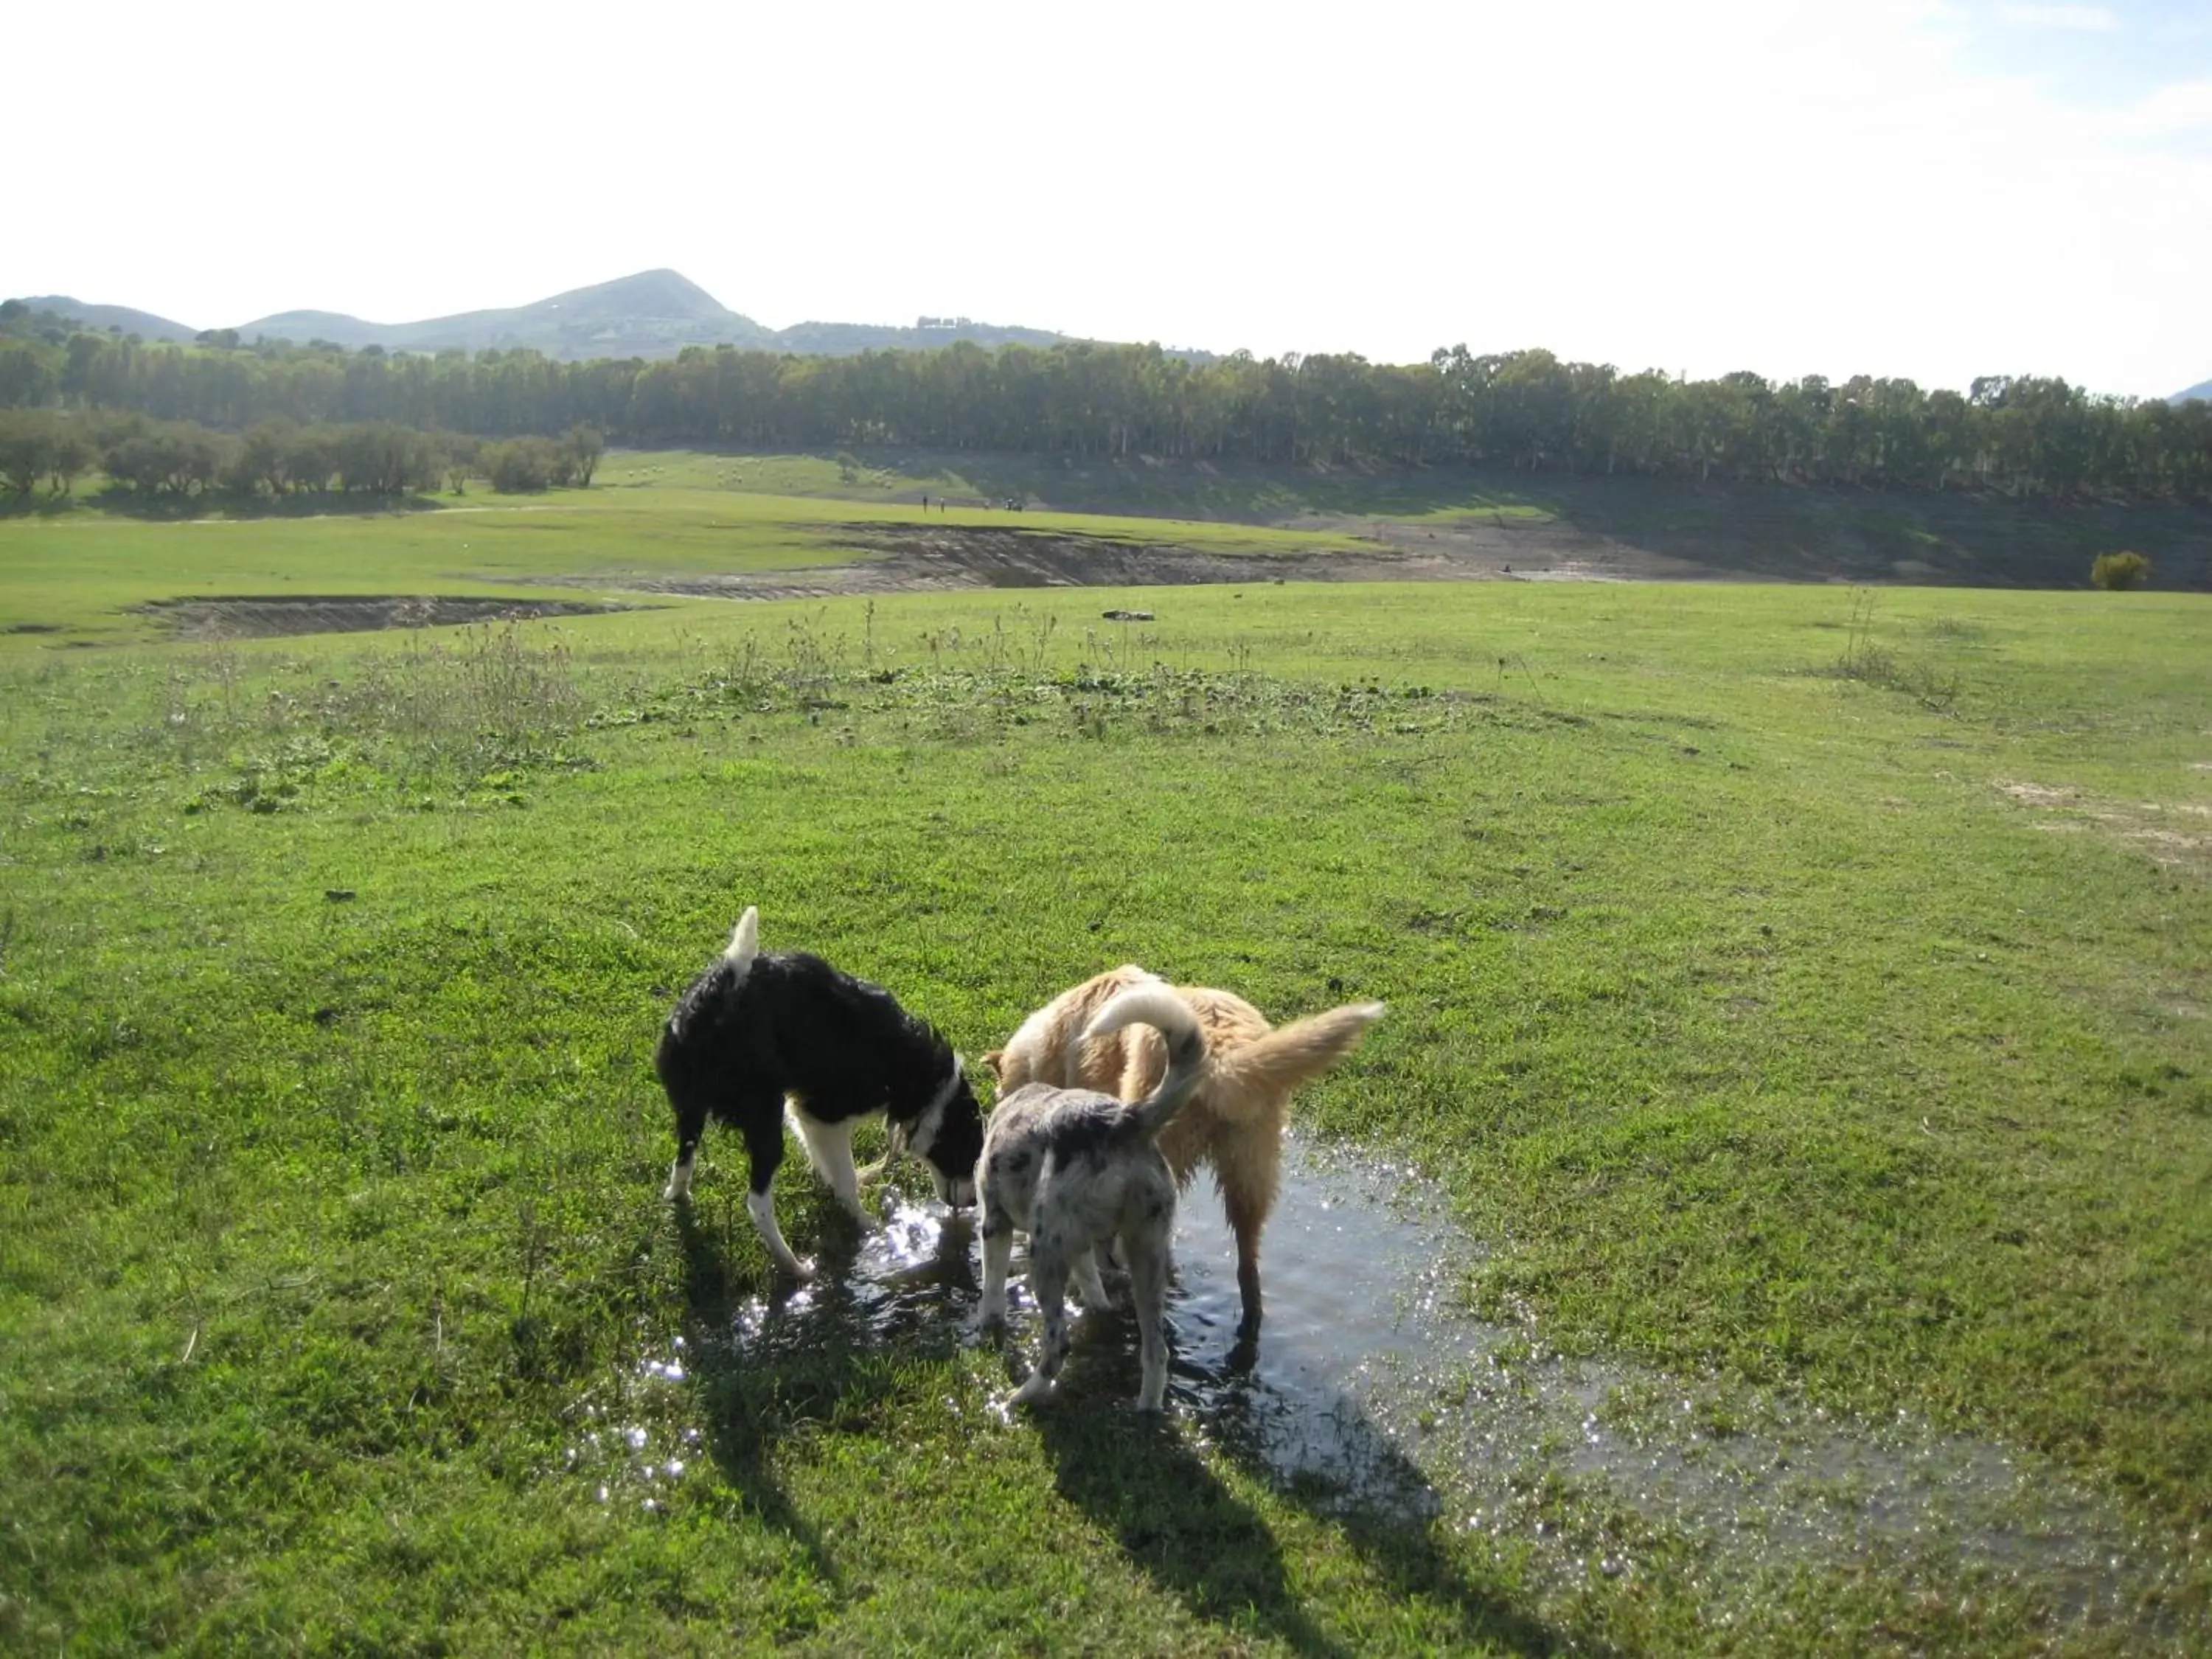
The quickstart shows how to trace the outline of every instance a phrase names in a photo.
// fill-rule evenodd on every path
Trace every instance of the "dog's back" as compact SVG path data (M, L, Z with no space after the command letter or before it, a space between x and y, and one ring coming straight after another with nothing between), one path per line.
M1205 1035L1208 1060L1190 1105L1167 1125L1157 1144L1179 1182L1188 1182L1201 1164L1212 1167L1236 1242L1246 1332L1257 1329L1261 1302L1258 1256L1261 1237L1279 1187L1283 1131L1293 1090L1327 1071L1351 1051L1384 1011L1382 1003L1346 1005L1275 1029L1251 1003L1213 987L1175 987L1172 990L1188 1006ZM1155 1030L1134 1025L1086 1043L1080 1036L1094 1012L1132 986L1162 982L1132 963L1110 970L1061 994L1024 1021L1005 1050L992 1057L1006 1090L1035 1080L1135 1099L1154 1086L1168 1064L1165 1048Z
M1231 1124L1262 1117L1296 1087L1329 1069L1353 1048L1385 1008L1381 1003L1350 1004L1274 1029L1256 1007L1231 992L1207 987L1173 987L1199 1022L1207 1050L1206 1073L1198 1085L1199 1105L1206 1115ZM1083 1033L1099 1011L1125 990L1165 982L1135 964L1124 964L1072 988L1030 1016L994 1060L1004 1091L1030 1082L1095 1091L1128 1101L1141 1097L1155 1087L1168 1066L1167 1047L1157 1028L1138 1024L1085 1040ZM1188 1166L1170 1154L1180 1171Z
M678 1156L664 1195L674 1201L688 1197L698 1146L710 1121L720 1121L743 1133L751 1168L749 1207L778 1265L796 1274L798 1265L774 1227L768 1191L781 1157L787 1100L816 1168L858 1213L850 1147L853 1124L882 1113L907 1146L932 1167L942 1199L956 1206L966 1201L982 1138L981 1112L956 1052L935 1027L906 1011L890 993L805 951L763 953L758 948L758 913L748 908L720 957L689 988L663 1029L655 1065L675 1114Z
M1029 1016L1002 1049L985 1056L997 1072L1002 1097L1030 1083L1043 1083L1056 1088L1085 1088L1129 1100L1142 1097L1165 1067L1165 1048L1158 1033L1146 1027L1131 1027L1086 1044L1082 1041L1085 1030L1117 994L1139 986L1166 983L1135 964L1123 964L1067 989ZM1117 1089L1121 1073L1103 1064L1084 1064L1085 1051L1097 1055L1118 1054L1126 1042L1149 1038L1159 1061L1152 1074L1127 1092Z
M1207 1054L1203 1024L1173 987L1135 969L1136 981L1114 990L1098 1012L1087 1015L1070 1046L1099 1049L1140 1030L1152 1038L1164 1061L1148 1087L1123 1097L1082 1085L1066 1085L1030 1078L1005 1089L987 1131L986 1163L1018 1139L1062 1164L1112 1158L1156 1142L1203 1079Z
M687 991L664 1032L660 1050L664 1082L670 1065L690 1060L729 1086L754 1082L835 1109L879 1104L907 1082L919 1060L925 1072L937 1066L941 1039L878 985L843 973L819 957L801 951L720 959ZM874 1042L854 1042L855 1031L873 1034Z

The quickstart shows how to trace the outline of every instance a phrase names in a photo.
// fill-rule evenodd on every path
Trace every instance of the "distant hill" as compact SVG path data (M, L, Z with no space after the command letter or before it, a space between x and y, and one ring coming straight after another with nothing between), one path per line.
M183 324L126 307L84 303L65 295L26 296L21 302L33 312L46 311L97 332L116 328L125 333L135 333L149 341L190 342L197 331Z
M380 324L327 312L295 311L266 317L238 325L241 338L322 339L352 349L374 344L395 351L531 348L560 359L672 356L687 345L719 345L826 356L854 355L869 349L930 349L963 338L990 346L1015 341L1044 346L1065 338L1046 331L979 324L966 319L923 319L914 327L806 321L777 331L724 307L705 290L672 270L659 270L554 295L530 305L399 324Z
M432 353L444 349L532 349L561 359L672 356L689 343L768 347L775 341L772 331L729 309L674 270L660 270L566 292L522 307L478 311L412 322L384 325L329 312L293 310L238 325L240 338L284 338L301 343L318 338L354 349L375 344L387 350Z
M921 319L913 327L806 321L775 332L773 338L777 349L804 355L848 356L871 349L931 349L963 339L988 347L1012 343L1044 347L1068 340L1070 337L1037 329L976 323L963 318L954 319Z
M560 360L672 357L688 345L720 345L814 356L848 356L872 349L927 350L967 340L988 348L1012 343L1045 348L1073 338L1047 330L978 322L965 317L922 317L913 326L810 321L775 331L723 306L704 289L672 270L664 268L559 294L530 304L409 322L379 323L332 312L302 309L265 316L236 325L240 340L324 341L354 350L374 345L395 353L528 348ZM24 301L99 331L114 325L149 340L191 341L198 331L183 324L127 308L51 297ZM1194 362L1210 361L1208 353L1180 349L1171 354Z
M2177 404L2194 399L2212 401L2212 380L2208 380L2175 394L2167 401Z

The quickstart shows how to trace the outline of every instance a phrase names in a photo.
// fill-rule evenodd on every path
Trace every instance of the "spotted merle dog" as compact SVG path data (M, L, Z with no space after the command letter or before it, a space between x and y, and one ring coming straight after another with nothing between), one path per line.
M1013 1399L1020 1406L1049 1399L1070 1345L1063 1299L1071 1277L1087 1308L1104 1305L1097 1255L1117 1238L1131 1278L1143 1363L1138 1409L1158 1412L1163 1405L1167 1370L1164 1325L1177 1182L1157 1142L1160 1132L1199 1086L1207 1058L1204 1033L1186 1001L1157 981L1125 991L1103 1007L1083 1035L1090 1042L1136 1023L1152 1025L1167 1039L1168 1068L1152 1093L1133 1103L1096 1091L1029 1083L1003 1097L988 1121L976 1174L984 1260L981 1321L986 1326L1004 1320L1012 1235L1024 1231L1030 1238L1030 1284L1044 1318L1044 1343L1039 1363Z
M760 953L757 908L747 908L722 956L688 988L661 1033L655 1065L674 1112L678 1153L664 1195L671 1202L688 1200L701 1139L710 1119L736 1128L744 1139L751 1168L747 1208L767 1250L782 1272L801 1280L811 1275L781 1235L773 1208L770 1184L784 1155L783 1124L787 1103L812 1167L864 1226L872 1223L860 1204L851 1139L858 1124L876 1115L885 1117L894 1145L930 1164L939 1198L956 1208L974 1202L974 1172L983 1140L981 1114L958 1056L935 1029L905 1011L890 993L805 952Z

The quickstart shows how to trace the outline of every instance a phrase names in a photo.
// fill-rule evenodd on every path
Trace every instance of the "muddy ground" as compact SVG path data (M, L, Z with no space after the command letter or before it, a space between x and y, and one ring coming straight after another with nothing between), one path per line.
M1831 531L1816 537L1739 526L1740 535L1717 535L1711 526L1611 533L1587 524L1470 515L1437 523L1304 514L1295 527L1340 538L1332 550L1234 554L1167 538L1140 541L1006 524L890 525L857 521L831 527L833 538L854 555L849 562L782 569L537 579L544 584L732 599L802 599L893 592L1307 582L1526 580L1549 581L1695 580L1941 582L2007 586L2067 586L2053 555L2024 561L2001 574L1989 549L1917 542L1936 562L1897 557L1893 539ZM201 639L410 628L585 614L621 608L620 605L427 596L283 596L198 597L143 606L181 637ZM2212 555L2207 556L2202 585L2212 586Z
M1657 579L1712 574L1556 525L1504 528L1467 526L1431 533L1391 525L1331 525L1316 526L1346 535L1352 545L1334 552L1228 554L1171 541L1142 543L1014 526L846 525L836 532L840 543L869 556L848 564L775 571L712 573L641 580L624 585L641 591L732 599L804 599L878 592L1091 586L1241 585L1288 581Z
M582 602L428 596L269 596L238 595L155 601L138 608L183 639L210 640L416 628L601 613L623 607Z

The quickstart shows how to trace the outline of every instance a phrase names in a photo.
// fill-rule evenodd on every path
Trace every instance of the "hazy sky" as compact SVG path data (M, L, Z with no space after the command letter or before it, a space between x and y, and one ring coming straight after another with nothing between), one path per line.
M43 5L11 16L0 149L49 164L24 175L0 238L0 290L135 305L202 327L306 307L392 321L522 301L653 266L672 266L756 319L908 322L927 312L1224 350L1356 350L1381 362L1535 345L1630 369L1897 374L1958 387L1979 373L2056 373L2101 392L2160 396L2212 375L2212 1L1522 0L1513 4L1281 3L616 5L125 3L89 13Z

